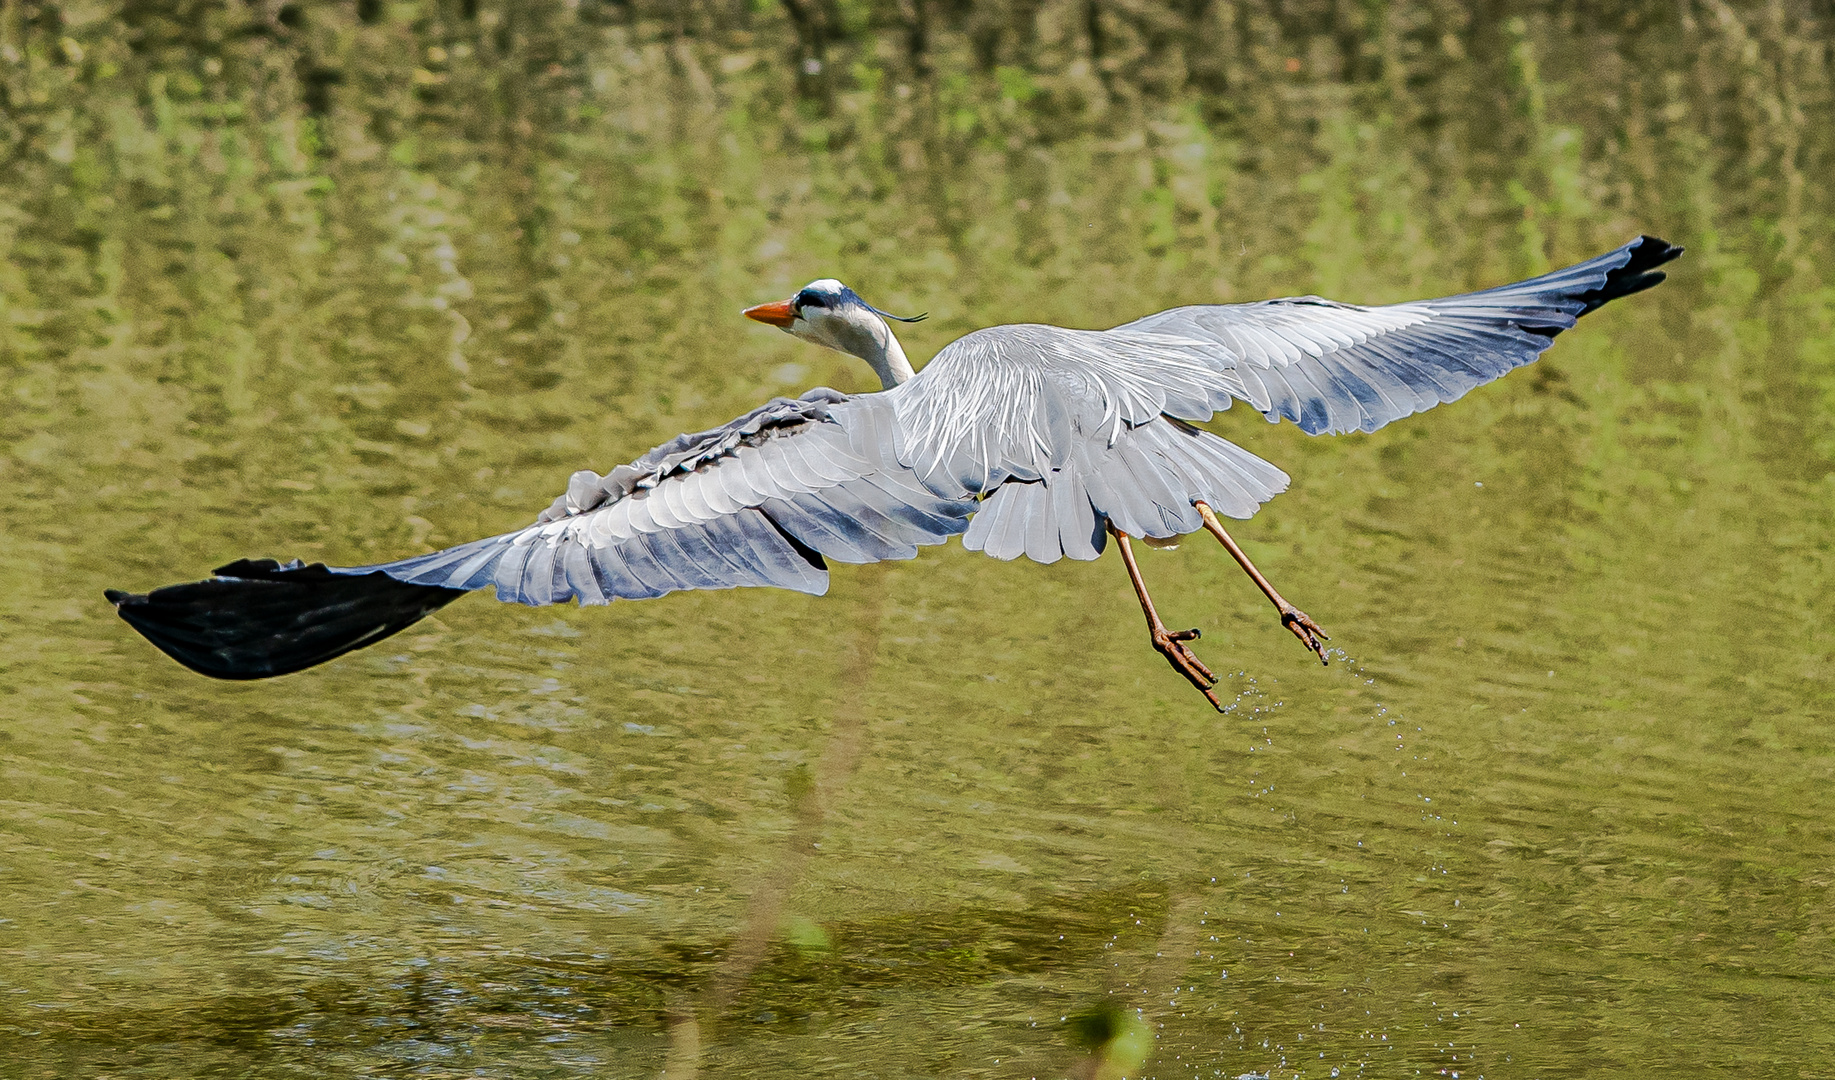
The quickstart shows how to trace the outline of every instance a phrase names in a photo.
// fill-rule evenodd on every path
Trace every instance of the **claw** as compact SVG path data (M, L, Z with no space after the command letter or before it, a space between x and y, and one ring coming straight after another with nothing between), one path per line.
M1174 632L1166 630L1155 610L1133 554L1129 536L1110 523L1106 527L1116 537L1118 549L1148 624L1152 646L1167 659L1170 665L1200 691L1218 712L1224 712L1223 707L1212 689L1217 683L1216 677L1184 642L1200 639L1201 633L1197 628Z
M1213 689L1218 679L1184 642L1201 638L1201 631L1194 629L1174 632L1151 630L1151 640L1154 648L1167 658L1169 664L1201 692L1217 711L1222 712L1223 708Z
M1281 623L1288 629L1305 645L1321 659L1322 664L1329 663L1322 641L1330 641L1329 636L1308 616L1304 612L1290 606L1285 606L1281 611Z
M1279 612L1282 625L1288 629L1325 664L1329 663L1322 641L1331 639L1310 617L1284 600L1255 566L1247 555L1222 526L1212 509L1202 501L1195 501L1193 505L1198 511L1206 528L1225 548Z

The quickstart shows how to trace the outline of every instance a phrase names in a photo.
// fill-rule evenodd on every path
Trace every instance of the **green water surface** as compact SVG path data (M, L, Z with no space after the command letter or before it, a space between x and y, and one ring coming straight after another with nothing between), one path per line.
M446 0L291 5L0 4L0 1076L1534 1077L1835 1075L1835 221L1835 16L1826 3L1120 3L549 4ZM882 309L932 314L900 334L917 362L970 328L1019 320L1105 327L1166 306L1312 292L1374 304L1498 284L1605 251L1643 232L1689 246L1665 285L1590 316L1532 368L1374 434L1316 439L1237 407L1208 426L1289 471L1294 487L1234 531L1273 581L1332 634L1333 664L1312 661L1223 552L1207 540L1142 557L1162 610L1224 678L1219 716L1152 652L1120 563L1003 564L948 544L905 564L836 568L828 597L750 590L538 611L471 597L380 646L274 682L217 684L175 666L117 619L101 592L188 580L240 555L370 563L524 525L583 467L605 471L666 438L817 384L871 390L871 372L737 315L819 276L840 276Z

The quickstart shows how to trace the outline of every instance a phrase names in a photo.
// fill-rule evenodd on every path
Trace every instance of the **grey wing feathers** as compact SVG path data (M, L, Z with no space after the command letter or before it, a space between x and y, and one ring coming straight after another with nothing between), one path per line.
M888 403L819 389L794 401L779 399L720 428L681 437L604 476L586 471L574 474L565 493L528 528L391 563L334 572L386 574L404 582L469 589L493 585L500 600L541 606L576 599L583 604L652 597L676 590L771 586L818 594L827 590L826 560L861 562L913 557L920 545L940 543L965 529L972 502L939 496L918 482L892 455L894 414Z
M1280 470L1181 421L1201 421L1241 398L1274 420L1286 417L1309 433L1366 431L1445 402L1536 358L1554 336L1597 306L1661 282L1659 267L1681 253L1663 240L1645 236L1608 254L1531 280L1463 296L1371 308L1306 297L1239 305L1179 308L1099 333L1020 324L977 331L949 345L918 377L888 393L899 413L900 459L934 492L970 491L983 495L964 545L1004 559L1094 558L1103 546L1102 517L1131 535L1165 539L1200 527L1195 500L1233 517L1247 517L1288 483Z
M1373 430L1396 419L1444 403L1537 358L1559 332L1573 326L1578 317L1618 297L1642 290L1664 280L1658 268L1683 250L1648 235L1604 255L1534 279L1470 294L1370 309L1306 296L1252 304L1174 308L1117 328L1117 332L1160 335L1209 344L1215 361L1238 376L1242 398L1273 420L1289 418L1310 434Z

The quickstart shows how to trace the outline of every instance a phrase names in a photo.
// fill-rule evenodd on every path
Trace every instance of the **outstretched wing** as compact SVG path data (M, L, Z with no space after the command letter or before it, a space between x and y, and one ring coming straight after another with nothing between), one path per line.
M1647 236L1609 253L1529 281L1460 296L1381 307L1360 307L1312 297L1168 310L1105 332L1035 325L1002 326L974 332L949 345L915 378L885 394L899 413L899 460L936 492L973 491L984 497L964 544L1004 558L1093 558L1103 549L1103 519L1132 534L1163 538L1193 531L1201 524L1190 503L1200 499L1228 516L1247 517L1288 483L1280 470L1182 421L1202 421L1244 399L1272 420L1291 419L1309 433L1367 431L1447 401L1537 358L1557 334L1605 302L1655 285L1665 277L1657 268L1682 250Z
M576 598L585 605L679 590L768 585L821 594L828 584L825 559L856 562L913 557L919 545L939 543L965 528L974 503L933 494L895 460L893 409L876 394L851 399L831 390L816 390L797 400L778 399L722 427L677 438L607 475L577 472L565 493L529 528L394 562L353 568L245 559L220 568L208 580L165 587L147 594L107 591L121 616L172 658L202 674L225 679L261 679L300 670L386 638L471 590L494 585L499 599L540 606Z
M539 606L576 599L583 604L652 597L676 590L771 586L819 594L827 588L826 558L850 564L914 557L919 546L940 543L965 529L973 502L940 496L917 482L893 454L895 415L878 394L852 398L822 388L795 400L778 399L718 429L682 436L603 476L585 470L574 475L566 492L528 528L412 558L338 573L384 573L400 582L468 590L494 585L498 599Z
M1476 293L1380 307L1360 307L1309 296L1238 305L1184 307L1161 312L1117 328L1117 332L1158 334L1206 343L1218 364L1238 381L1231 391L1272 419L1290 419L1310 434L1372 431L1392 421L1454 399L1534 359L1581 316L1614 299L1654 286L1666 277L1656 268L1679 256L1683 249L1646 235L1610 253L1537 278Z

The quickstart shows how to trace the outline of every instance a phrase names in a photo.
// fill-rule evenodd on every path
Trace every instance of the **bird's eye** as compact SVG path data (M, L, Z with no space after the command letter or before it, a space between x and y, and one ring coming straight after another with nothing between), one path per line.
M795 299L795 306L800 309L806 307L814 307L825 308L829 306L828 299L823 295L805 290L800 292Z

